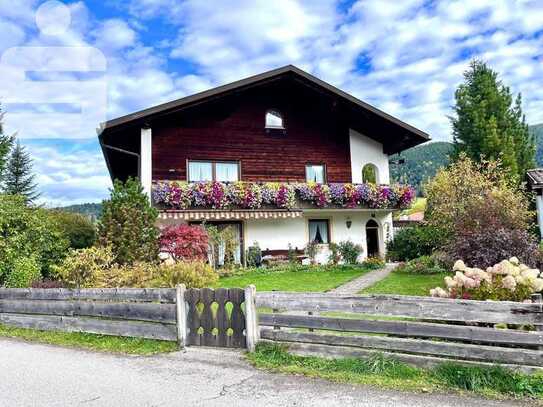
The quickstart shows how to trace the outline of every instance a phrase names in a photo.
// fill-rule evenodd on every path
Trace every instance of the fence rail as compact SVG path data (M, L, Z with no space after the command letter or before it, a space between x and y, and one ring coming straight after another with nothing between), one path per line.
M543 333L540 329L543 324L543 302L522 303L461 300L390 295L344 296L316 293L260 292L257 296L257 306L264 310L271 308L272 312L264 312L259 315L260 333L261 340L287 343L291 351L302 354L311 354L323 356L362 356L377 352L384 352L409 363L421 366L429 366L452 360L464 363L499 363L526 371L543 370ZM513 327L518 329L497 329L496 324ZM533 329L529 331L522 329L527 327Z

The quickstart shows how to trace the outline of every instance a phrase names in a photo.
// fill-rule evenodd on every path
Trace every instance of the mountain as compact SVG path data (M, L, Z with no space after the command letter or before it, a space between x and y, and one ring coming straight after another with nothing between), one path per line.
M404 151L399 154L391 155L389 161L390 167L390 173L392 181L411 185L416 188L418 194L421 195L423 184L437 173L438 169L448 165L450 161L449 156L452 152L453 148L453 144L449 142L430 142Z
M80 204L73 205L57 208L63 211L77 213L81 214L90 218L94 222L101 215L102 207L102 203L86 203Z
M535 136L536 148L536 154L535 159L538 167L543 167L543 123L541 124L533 125L529 127L530 132Z

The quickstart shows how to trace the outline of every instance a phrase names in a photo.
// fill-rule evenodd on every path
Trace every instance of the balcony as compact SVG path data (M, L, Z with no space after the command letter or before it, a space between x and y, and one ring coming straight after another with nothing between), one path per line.
M161 180L153 182L152 191L153 203L162 213L170 213L162 218L178 218L177 213L183 213L182 218L198 220L212 218L230 219L257 218L287 218L301 216L303 210L317 209L386 210L399 210L409 207L415 197L415 192L410 186L398 185L387 185L338 183L328 184L304 183L264 183L242 182L225 183L219 182L203 182L189 183L181 181L171 181Z

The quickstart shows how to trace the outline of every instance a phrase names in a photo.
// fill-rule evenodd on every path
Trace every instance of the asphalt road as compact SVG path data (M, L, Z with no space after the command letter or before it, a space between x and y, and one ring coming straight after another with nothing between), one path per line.
M245 362L240 352L192 347L188 352L149 357L123 356L82 351L0 338L0 406L117 406L299 406L412 406L416 407L513 406L526 405L519 402L505 401L501 402L447 394L418 394L381 390L363 386L340 385L320 380L296 376L273 374L255 370Z

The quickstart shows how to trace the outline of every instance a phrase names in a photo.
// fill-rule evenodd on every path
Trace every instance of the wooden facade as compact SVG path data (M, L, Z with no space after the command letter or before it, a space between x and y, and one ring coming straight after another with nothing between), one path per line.
M154 127L153 132L153 179L187 180L187 160L236 161L240 166L241 180L255 182L264 181L305 181L307 164L325 164L328 182L351 182L351 169L348 126L344 124L339 114L331 103L324 103L298 84L277 83L263 88L253 89L238 95L196 107ZM285 130L265 129L265 114L271 108L280 111L285 123Z

